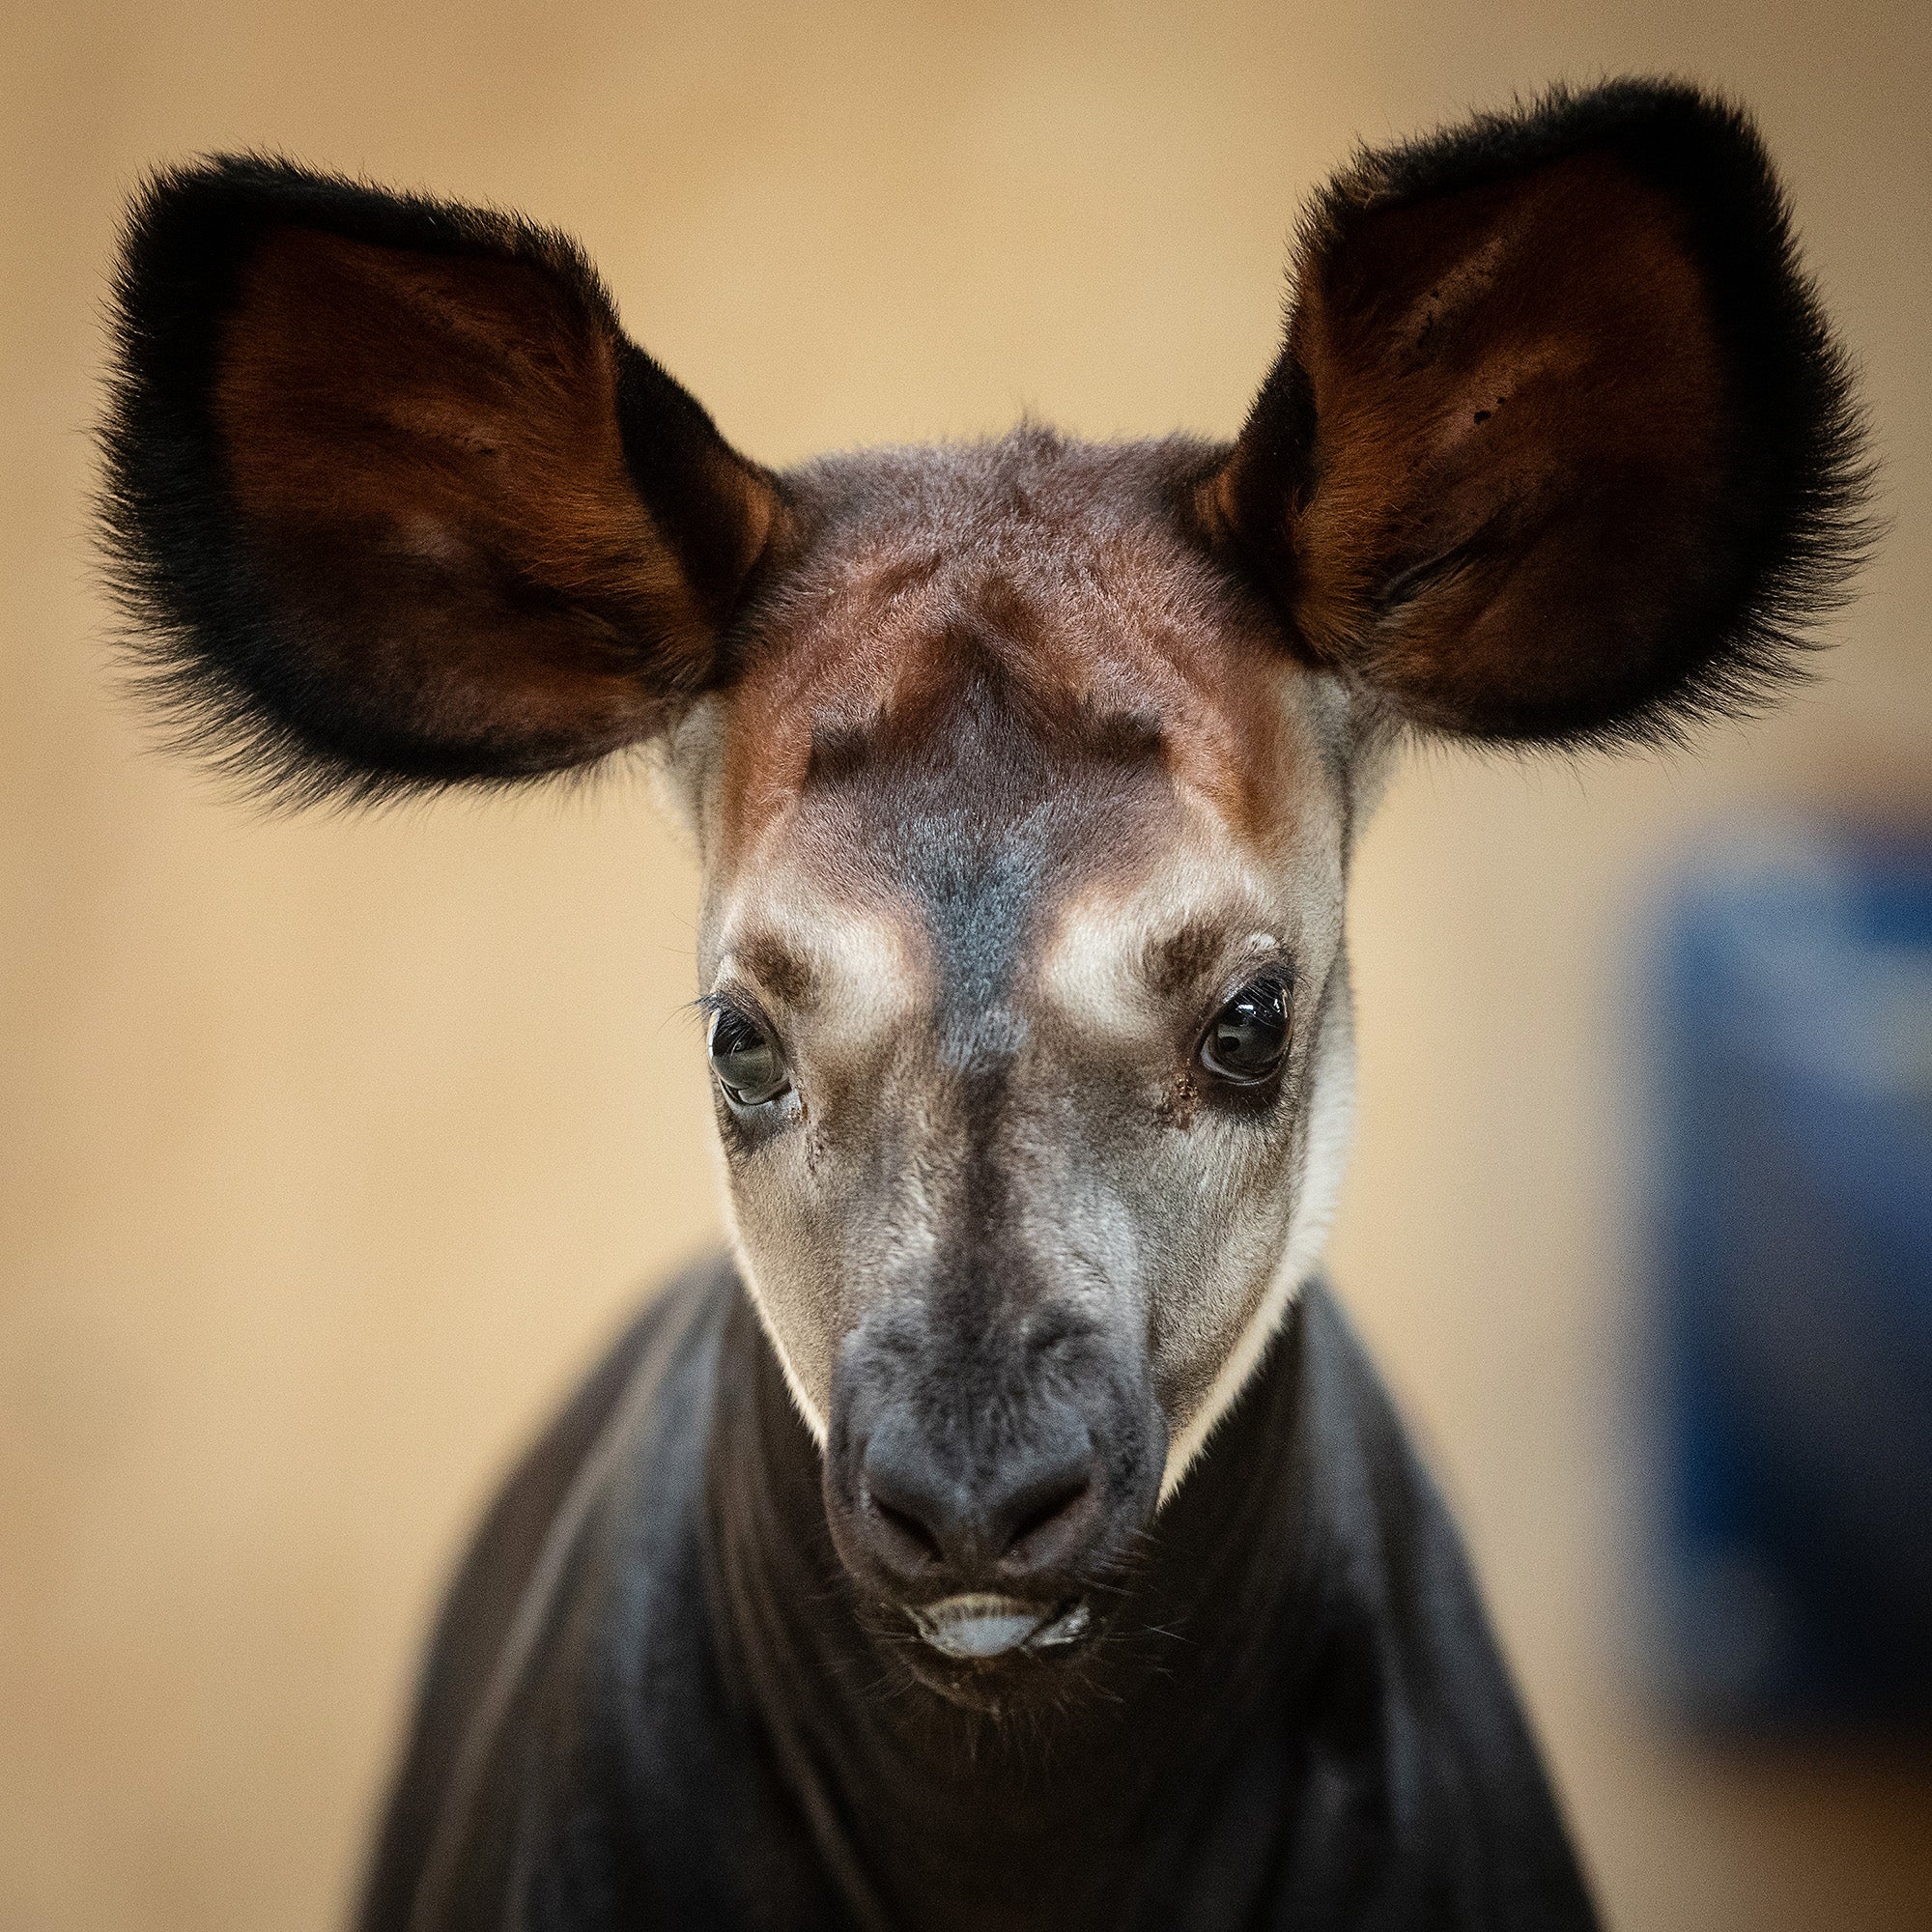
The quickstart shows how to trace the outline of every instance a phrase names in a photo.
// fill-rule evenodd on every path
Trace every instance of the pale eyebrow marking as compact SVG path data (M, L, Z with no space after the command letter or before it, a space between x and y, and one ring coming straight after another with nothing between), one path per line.
M900 1022L930 976L911 922L838 900L793 876L764 884L748 882L725 920L721 955L709 991L718 994L735 980L750 984L784 1012L811 1014L814 1034L825 1038L863 1037Z
M1115 1026L1134 1010L1148 1015L1201 980L1216 963L1278 953L1283 943L1275 930L1261 923L1270 900L1262 876L1243 858L1225 849L1186 867L1189 876L1183 885L1172 873L1149 880L1124 899L1094 894L1066 907L1055 923L1040 968L1041 987L1055 1003L1071 1011L1106 1012Z

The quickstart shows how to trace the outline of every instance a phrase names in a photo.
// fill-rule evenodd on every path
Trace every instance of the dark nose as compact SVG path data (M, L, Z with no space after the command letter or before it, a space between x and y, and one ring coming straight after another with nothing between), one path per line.
M1072 1415L980 1465L961 1470L949 1468L914 1430L888 1419L869 1438L862 1467L857 1526L871 1555L894 1579L908 1585L1021 1582L1043 1572L1073 1568L1100 1526L1095 1452L1085 1424Z

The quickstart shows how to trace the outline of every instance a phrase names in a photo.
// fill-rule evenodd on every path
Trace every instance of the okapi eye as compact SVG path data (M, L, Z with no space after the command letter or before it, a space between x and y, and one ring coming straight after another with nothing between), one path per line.
M783 1061L776 1043L759 1024L734 1009L724 1009L714 1014L708 1043L711 1065L722 1087L733 1101L747 1107L764 1104L780 1096L789 1087Z
M1203 1067L1217 1078L1237 1085L1256 1085L1271 1076L1281 1065L1289 1044L1288 984L1280 975L1268 974L1257 979L1229 1000L1210 1021L1197 1054Z

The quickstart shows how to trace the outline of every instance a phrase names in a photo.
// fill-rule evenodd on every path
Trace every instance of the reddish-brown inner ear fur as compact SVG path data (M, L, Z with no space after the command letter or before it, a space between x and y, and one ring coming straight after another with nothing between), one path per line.
M1725 378L1699 272L1684 245L1671 201L1607 156L1584 154L1522 177L1368 213L1351 223L1345 245L1303 262L1288 352L1306 375L1315 434L1303 496L1274 498L1292 577L1288 597L1302 639L1319 659L1350 666L1419 723L1468 731L1563 733L1616 715L1670 682L1680 627L1713 592L1705 582L1713 541L1721 541L1728 463ZM1257 451L1243 450L1222 477L1219 508L1232 522L1254 513Z
M397 250L294 226L270 230L251 256L225 325L213 404L233 495L261 575L321 679L380 736L500 756L510 770L575 762L639 738L664 720L667 693L696 686L708 666L714 629L626 472L618 412L619 339L575 289L529 263Z

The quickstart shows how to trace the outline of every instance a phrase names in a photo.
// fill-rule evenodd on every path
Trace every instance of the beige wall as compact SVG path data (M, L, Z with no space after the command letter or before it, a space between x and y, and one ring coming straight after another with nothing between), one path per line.
M1904 1927L1932 1919L1932 1796L1906 1770L1719 1760L1674 1744L1627 1687L1612 1375L1630 1307L1617 1180L1631 1073L1621 960L1634 895L1708 813L1797 797L1922 787L1932 671L1920 626L1932 559L1926 331L1928 22L1921 1L1180 6L1175 8L199 4L15 0L0 28L3 356L0 360L0 1929L323 1928L339 1913L433 1587L494 1470L648 1278L716 1229L690 965L693 872L636 790L266 823L143 749L138 724L109 700L83 529L102 284L120 197L155 159L248 145L535 212L581 234L610 274L631 327L757 456L1001 426L1027 409L1084 432L1233 428L1272 347L1285 230L1299 197L1356 136L1384 137L1557 76L1672 69L1722 82L1753 104L1787 169L1810 254L1868 374L1897 529L1818 685L1767 727L1718 733L1702 762L1516 768L1442 753L1408 773L1370 837L1355 906L1365 1040L1363 1138L1334 1255L1338 1274L1448 1478L1615 1916L1627 1928Z

